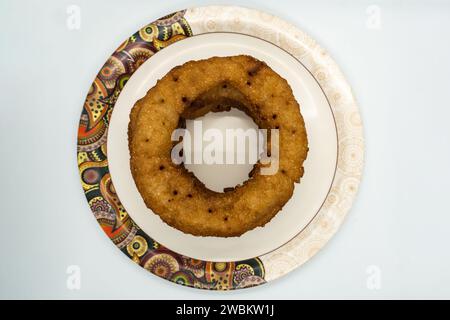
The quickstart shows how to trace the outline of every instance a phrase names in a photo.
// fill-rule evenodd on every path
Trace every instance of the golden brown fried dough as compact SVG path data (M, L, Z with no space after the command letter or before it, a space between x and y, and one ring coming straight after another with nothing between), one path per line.
M238 236L258 226L263 226L277 214L292 195L295 182L299 182L303 172L303 163L306 158L308 149L307 137L299 106L288 83L264 63L252 57L242 55L229 57L215 57L204 60L188 62L173 69L148 91L145 97L138 101L133 108L130 116L129 133L128 131L132 174L138 189L148 207L161 217L164 222L184 232L200 236L218 236L223 237ZM237 107L251 116L259 127L265 129L279 129L279 170L273 175L262 175L260 171L262 165L257 162L249 180L229 191L222 193L209 190L191 173L186 170L183 165L175 165L171 159L172 142L171 137L172 132L179 127L180 119L194 119L209 112L228 110L232 107Z

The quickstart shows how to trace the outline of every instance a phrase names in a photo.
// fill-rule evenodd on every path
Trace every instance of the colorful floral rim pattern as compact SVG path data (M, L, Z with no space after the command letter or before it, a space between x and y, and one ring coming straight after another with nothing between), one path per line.
M85 101L79 124L77 157L82 185L90 207L100 226L117 247L136 263L158 276L179 284L204 289L223 290L252 287L280 277L302 264L315 254L329 239L339 227L350 207L358 187L363 167L363 156L364 150L362 126L357 106L350 88L335 62L310 38L295 27L271 15L250 9L224 6L209 6L180 11L161 18L143 27L122 43L103 66L92 84ZM128 214L116 194L109 172L106 146L109 121L119 94L130 77L153 54L175 42L190 36L210 32L238 32L254 36L270 42L282 48L298 59L312 74L321 86L328 99L337 123L339 149L337 170L333 184L324 205L314 219L299 235L283 246L265 255L242 261L214 262L198 260L173 252L144 233Z

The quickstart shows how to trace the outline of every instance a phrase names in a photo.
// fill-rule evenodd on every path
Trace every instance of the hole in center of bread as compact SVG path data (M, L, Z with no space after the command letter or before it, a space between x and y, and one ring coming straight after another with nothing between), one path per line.
M186 135L183 141L183 149L185 158L191 160L183 165L188 171L193 173L208 189L218 192L225 192L243 183L249 179L249 175L253 168L256 162L252 161L250 153L255 151L255 144L246 134L251 131L257 132L258 128L253 119L242 111L236 108L231 108L230 111L210 112L202 116L195 119L186 119L186 129L189 133L190 137L190 148L185 148L187 141ZM242 146L242 141L246 142ZM233 143L229 140L234 139ZM237 140L241 140L240 144Z
M186 107L180 117L179 128L184 128L188 134L183 135L182 148L183 165L186 170L194 174L197 179L209 189L216 192L229 192L235 187L242 184L253 176L255 166L264 151L261 144L265 138L258 129L269 127L259 113L259 106L250 104L245 95L231 83L221 83L191 100L187 97L184 101Z

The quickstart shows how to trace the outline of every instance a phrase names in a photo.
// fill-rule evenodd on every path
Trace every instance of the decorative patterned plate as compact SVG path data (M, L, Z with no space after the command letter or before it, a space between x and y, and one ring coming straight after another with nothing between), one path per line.
M350 88L338 67L325 51L303 32L284 21L265 13L240 7L210 6L185 10L168 15L145 26L123 42L102 67L90 88L81 115L78 137L78 163L83 189L94 216L104 231L120 250L136 263L158 276L179 284L205 289L222 290L251 287L276 279L301 265L314 255L334 234L344 219L356 194L362 172L364 147L362 125L357 106ZM149 214L133 185L128 166L129 155L126 145L126 127L131 106L170 68L185 61L216 55L231 55L241 53L250 54L266 62L289 82L301 105L310 139L310 151L305 167L305 177L284 209L266 227L253 230L238 238L219 239L195 237L183 234L159 221L156 215ZM306 201L297 201L300 193Z

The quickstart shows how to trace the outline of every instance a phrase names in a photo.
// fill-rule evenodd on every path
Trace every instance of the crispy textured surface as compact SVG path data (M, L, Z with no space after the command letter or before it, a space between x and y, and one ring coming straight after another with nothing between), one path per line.
M258 226L262 226L271 220L291 197L294 189L294 182L299 182L303 172L303 165L308 149L307 137L299 106L288 83L264 63L249 56L234 56L232 57L218 57L197 61L191 61L173 69L152 87L144 97L135 104L130 115L129 138L132 174L138 189L148 207L161 217L164 222L184 232L201 236L238 236ZM251 116L260 128L270 129L279 128L279 169L275 175L260 175L261 164L257 164L252 172L251 178L231 191L220 193L209 190L192 174L181 165L175 165L171 160L171 151L173 144L171 137L172 131L179 127L180 119L192 119L213 111L228 110L232 107L237 107Z

